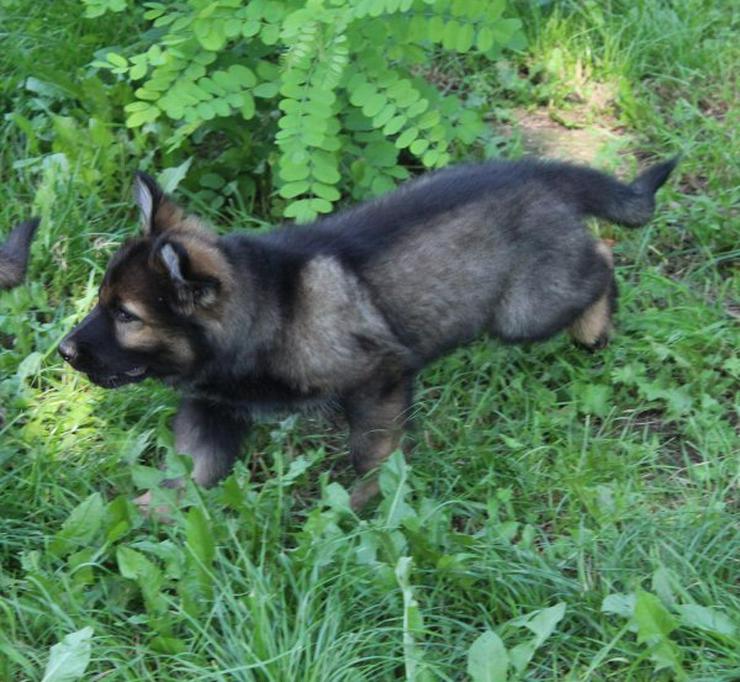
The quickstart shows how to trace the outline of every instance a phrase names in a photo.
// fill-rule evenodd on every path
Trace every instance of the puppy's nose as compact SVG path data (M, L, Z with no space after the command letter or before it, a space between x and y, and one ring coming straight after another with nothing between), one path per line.
M59 344L58 351L62 358L67 362L72 362L76 358L78 353L77 346L71 339L66 338Z

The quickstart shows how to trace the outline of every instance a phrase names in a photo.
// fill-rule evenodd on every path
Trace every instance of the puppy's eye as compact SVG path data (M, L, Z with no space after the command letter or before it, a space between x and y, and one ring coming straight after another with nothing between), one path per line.
M123 323L127 323L135 321L139 319L134 315L124 309L119 307L113 311L114 318L119 322Z

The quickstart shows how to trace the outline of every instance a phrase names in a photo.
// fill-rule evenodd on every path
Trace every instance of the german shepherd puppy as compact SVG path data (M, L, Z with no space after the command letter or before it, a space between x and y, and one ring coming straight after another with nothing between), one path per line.
M649 168L628 185L592 169L560 163L527 160L456 167L424 176L383 197L301 227L286 226L264 235L215 236L199 219L184 212L145 173L136 175L133 194L140 211L144 235L126 242L110 261L94 309L60 344L61 357L102 387L113 388L154 376L180 388L185 397L174 422L176 449L193 457L195 482L209 487L229 474L253 415L278 409L330 403L340 406L348 421L351 462L361 476L373 471L399 446L415 375L428 363L484 332L508 343L539 341L566 329L579 344L591 349L603 347L609 339L617 295L610 249L589 234L582 220L595 215L626 226L643 226L654 213L654 195L675 166L675 159ZM357 509L378 492L372 476L353 490L352 503Z
M23 279L26 270L31 241L39 222L37 218L19 224L12 230L4 244L0 248L0 290L9 289L18 285Z

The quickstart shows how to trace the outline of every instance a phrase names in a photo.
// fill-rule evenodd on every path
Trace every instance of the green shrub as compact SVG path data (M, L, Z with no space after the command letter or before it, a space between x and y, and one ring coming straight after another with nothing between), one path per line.
M519 19L505 18L506 0L189 0L177 3L147 2L144 17L155 26L127 50L103 52L94 64L137 84L135 100L126 105L126 126L161 136L166 148L177 149L195 139L226 158L229 174L260 172L266 157L273 173L270 188L277 190L283 215L303 222L330 211L340 196L343 176L357 198L381 194L409 173L398 157L420 160L424 167L435 168L448 164L454 144L470 144L485 130L478 110L466 108L458 96L440 91L428 76L437 50L478 54L493 58L504 48L524 44ZM126 9L122 0L84 0L89 18ZM224 180L211 172L200 179L203 187L219 188Z

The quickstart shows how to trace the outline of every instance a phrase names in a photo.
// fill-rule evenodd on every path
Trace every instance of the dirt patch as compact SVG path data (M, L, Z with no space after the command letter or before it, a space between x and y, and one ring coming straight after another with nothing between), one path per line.
M516 109L512 112L514 124L508 127L505 133L521 135L523 147L528 153L580 163L604 166L623 171L625 165L622 160L627 149L633 145L634 140L616 118L613 88L606 84L595 83L590 85L586 93L573 93L568 99L567 106L562 108L544 107L533 109Z

